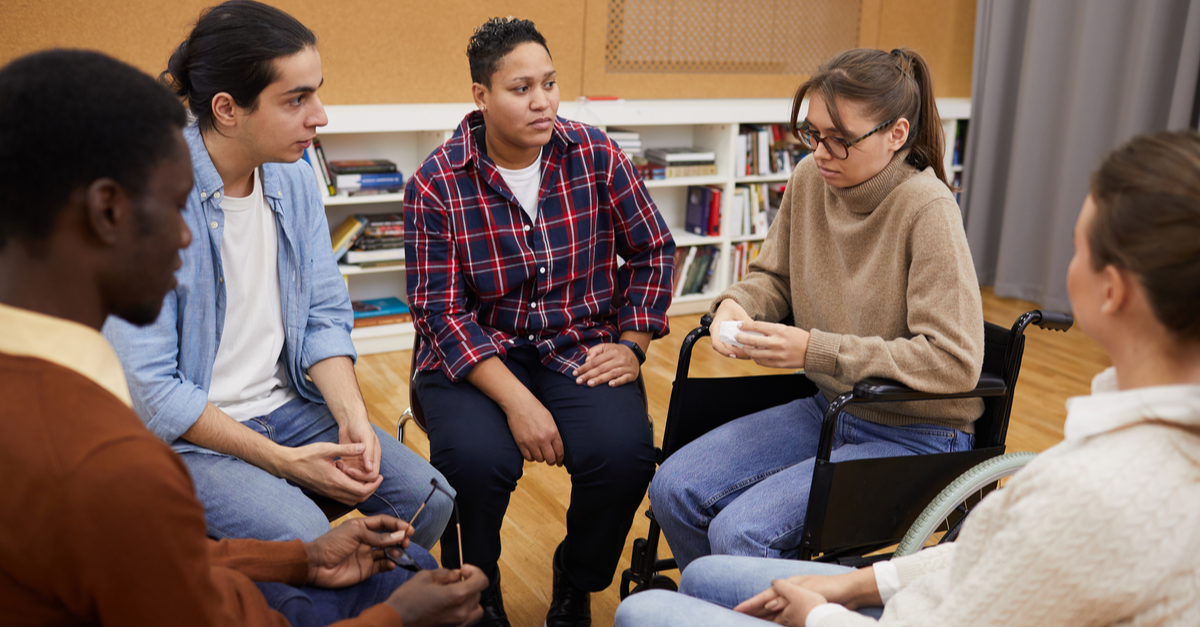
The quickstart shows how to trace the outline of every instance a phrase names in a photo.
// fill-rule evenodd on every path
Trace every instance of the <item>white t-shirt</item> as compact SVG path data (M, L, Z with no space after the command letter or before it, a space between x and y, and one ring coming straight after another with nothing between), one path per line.
M537 217L541 170L540 166L541 158L541 150L532 164L524 168L517 170L508 169L497 166L498 171L518 201L523 210L529 215L531 222L535 222Z
M225 197L219 202L226 218L221 245L222 277L226 295L225 322L215 359L208 400L236 420L243 421L270 413L297 396L289 386L282 357L285 341L277 260L278 242L276 217L263 196L260 171L256 169L253 176L254 184L251 195L244 198Z

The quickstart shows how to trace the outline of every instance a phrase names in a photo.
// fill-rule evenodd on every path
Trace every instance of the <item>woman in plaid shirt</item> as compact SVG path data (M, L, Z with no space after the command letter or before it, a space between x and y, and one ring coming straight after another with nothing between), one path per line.
M525 460L565 466L572 478L571 504L567 512L567 534L553 557L554 594L547 620L549 627L590 625L589 592L605 589L611 582L628 530L654 471L653 434L647 420L644 396L636 384L650 339L667 334L674 250L672 236L624 153L598 129L556 117L559 95L553 63L543 38L530 21L499 17L483 24L467 46L477 110L468 115L450 140L433 153L410 180L405 195L407 294L423 343L413 384L426 414L432 461L458 491L464 559L481 567L493 582L484 597L485 625L507 625L499 589L500 526ZM457 560L456 534L443 534L443 563Z

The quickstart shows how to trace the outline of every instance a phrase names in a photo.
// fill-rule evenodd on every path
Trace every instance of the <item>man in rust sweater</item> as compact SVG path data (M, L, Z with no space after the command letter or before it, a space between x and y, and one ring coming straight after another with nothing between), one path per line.
M480 617L478 598L488 582L479 569L399 571L388 558L408 545L409 525L395 518L380 516L350 521L310 543L206 539L204 513L183 463L135 416L121 366L99 330L109 313L141 325L154 321L191 235L180 214L192 185L190 158L181 131L186 119L182 108L166 90L136 69L97 53L57 50L26 56L0 70L0 428L0 478L0 622L5 624L214 625L319 625L346 619L357 625L466 625ZM411 570L435 566L429 555L413 545Z

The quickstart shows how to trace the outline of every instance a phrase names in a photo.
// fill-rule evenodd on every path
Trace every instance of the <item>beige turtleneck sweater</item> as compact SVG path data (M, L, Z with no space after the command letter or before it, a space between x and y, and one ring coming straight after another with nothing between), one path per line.
M715 298L713 309L724 299L734 299L754 320L779 321L792 312L796 326L811 331L804 373L831 399L865 377L886 377L922 391L949 393L973 389L982 369L984 340L981 297L958 206L948 188L928 169L921 173L905 162L905 150L876 176L847 190L830 187L821 178L812 158L802 160L791 175L777 216L746 277ZM937 424L973 433L973 421L983 413L981 399L850 405L849 414L884 425Z

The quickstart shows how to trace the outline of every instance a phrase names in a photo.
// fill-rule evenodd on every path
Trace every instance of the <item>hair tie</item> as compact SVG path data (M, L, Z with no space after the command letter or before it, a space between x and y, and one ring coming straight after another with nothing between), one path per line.
M915 81L912 68L912 63L910 58L904 50L898 48L891 50L890 54L899 58L899 69L903 75Z

